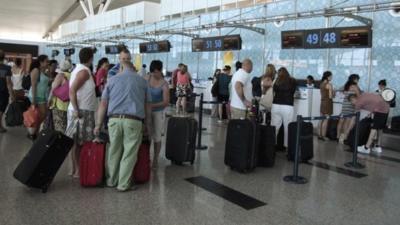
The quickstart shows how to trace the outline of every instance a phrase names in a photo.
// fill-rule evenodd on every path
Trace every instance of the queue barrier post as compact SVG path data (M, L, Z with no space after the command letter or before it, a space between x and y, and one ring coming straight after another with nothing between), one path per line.
M358 151L357 151L359 136L359 130L360 116L360 112L357 112L356 115L355 133L355 137L353 149L353 157L351 162L348 162L344 164L346 167L350 167L356 169L360 169L365 168L365 165L362 164L358 162Z
M198 133L197 144L196 149L199 150L206 150L208 147L204 145L202 145L202 133L203 127L202 129L203 113L203 103L204 95L202 92L200 95L199 109L198 120Z
M298 184L305 184L309 181L304 177L302 177L298 175L299 160L299 156L301 148L300 143L301 137L300 133L301 129L301 126L303 122L303 117L300 115L298 115L297 118L296 138L295 143L295 156L293 170L293 175L289 175L284 177L283 180L286 182Z

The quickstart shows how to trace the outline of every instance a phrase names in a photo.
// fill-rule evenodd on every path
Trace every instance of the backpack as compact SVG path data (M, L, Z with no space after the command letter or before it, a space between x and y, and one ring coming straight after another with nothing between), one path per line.
M251 82L252 84L252 93L254 97L261 97L262 93L261 84L261 77L254 77Z
M31 79L30 75L24 75L22 79L22 86L24 90L29 90L31 86Z
M217 78L212 87L211 90L212 97L217 97L219 93L219 79Z

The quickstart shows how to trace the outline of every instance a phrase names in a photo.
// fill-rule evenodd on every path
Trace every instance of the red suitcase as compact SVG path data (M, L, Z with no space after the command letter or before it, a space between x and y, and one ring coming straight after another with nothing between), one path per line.
M104 174L105 160L105 156L106 144L102 143L86 142L82 147L80 155L80 182L82 186L89 187L93 187L101 185L103 182Z
M134 168L133 175L133 180L134 182L139 184L148 182L150 179L151 168L150 167L150 142L146 140L147 141L143 141L138 151L138 156L136 164Z

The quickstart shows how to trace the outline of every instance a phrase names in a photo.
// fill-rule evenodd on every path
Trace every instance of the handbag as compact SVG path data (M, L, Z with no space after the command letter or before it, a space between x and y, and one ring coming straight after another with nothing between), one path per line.
M68 80L65 79L65 76L64 79L64 83L58 87L53 90L53 95L57 97L62 101L65 102L69 101L69 84Z
M31 106L28 110L23 113L24 123L25 127L29 128L33 128L38 126L39 124L39 113L38 109L34 106Z
M71 138L75 138L74 137L77 132L78 125L79 119L75 119L70 123L69 123L65 132L65 135Z
M211 91L212 97L217 97L219 92L219 83L218 78L215 83L214 81L213 87L212 85Z
M267 109L269 111L271 110L273 102L273 91L271 87L269 90L267 90L266 94L262 95L260 101L260 105Z
M23 89L28 90L30 89L31 85L31 79L30 75L24 75L22 79L22 85Z

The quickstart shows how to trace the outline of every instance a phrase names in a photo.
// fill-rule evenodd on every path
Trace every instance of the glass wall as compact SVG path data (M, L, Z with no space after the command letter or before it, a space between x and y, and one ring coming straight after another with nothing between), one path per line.
M182 62L188 65L194 78L205 79L211 76L216 68L222 68L225 62L224 57L230 56L232 67L236 60L242 60L249 57L254 63L253 77L263 74L266 64L271 63L278 67L285 66L297 78L302 78L312 74L316 79L320 78L325 70L331 70L334 75L333 81L336 88L342 87L348 76L353 73L359 74L361 78L360 83L362 89L366 91L375 91L377 87L377 82L382 79L387 79L388 86L395 89L400 93L400 46L400 17L395 17L385 11L358 14L373 20L373 47L369 49L317 49L313 50L291 49L281 49L281 31L299 29L307 29L331 27L363 26L359 21L337 17L326 18L322 17L292 20L279 23L256 24L255 26L265 29L265 36L247 29L231 28L216 29L196 31L201 37L234 34L240 34L243 41L242 50L228 53L222 52L210 52L192 53L191 48L191 37L175 35L165 35L154 38L161 39L168 39L173 47L170 53L154 54L147 54L141 55L142 63L149 64L152 59L159 59L163 61L167 70L171 71L175 69L178 63ZM386 1L380 0L351 0L347 1L319 0L304 1L300 0L275 1L266 5L258 5L247 8L220 11L194 16L166 20L154 24L142 25L126 29L130 32L149 31L168 28L170 29L190 27L223 21L236 20L240 18L257 18L265 16L279 16L291 13L328 8L331 4L338 7L348 7ZM128 45L135 53L139 53L138 48L139 40L131 40ZM96 61L105 54L102 46L96 55ZM117 56L109 56L113 62L117 61ZM48 48L44 52L50 55L52 49ZM72 59L77 62L77 53ZM61 55L56 59L62 59ZM396 109L399 115L400 110Z

